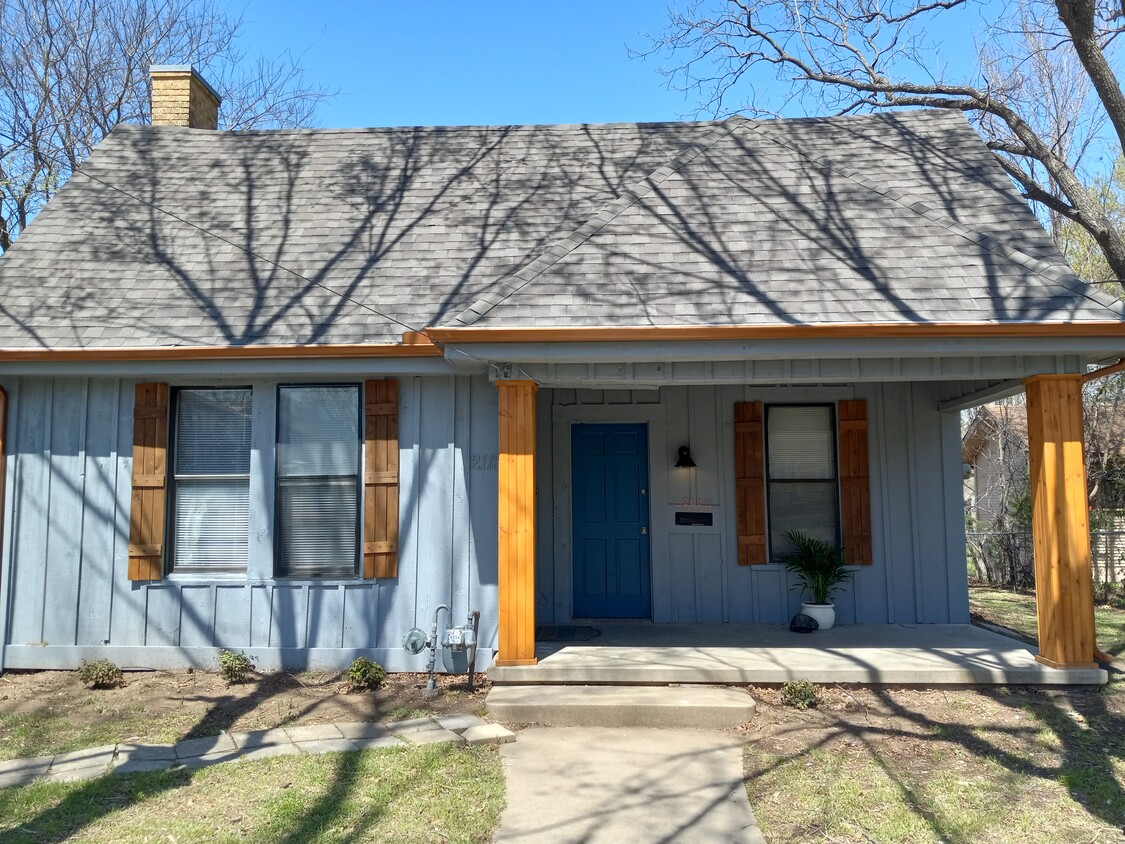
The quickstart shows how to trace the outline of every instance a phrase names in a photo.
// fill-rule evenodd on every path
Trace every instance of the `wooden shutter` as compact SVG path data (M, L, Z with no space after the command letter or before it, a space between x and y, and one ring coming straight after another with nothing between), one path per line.
M761 402L739 402L734 406L735 446L736 511L738 542L738 564L742 566L767 563L765 475L763 421L763 406Z
M149 581L162 579L162 550L165 528L169 387L167 383L144 383L136 385L134 409L133 462L128 555L128 578L132 581Z
M867 406L865 400L847 400L838 403L839 447L839 464L841 499L841 524L845 561L848 565L871 565L872 556Z
M399 519L398 484L399 480L398 417L398 380L383 380L370 380L365 382L365 470L363 568L363 578L397 578L397 550Z

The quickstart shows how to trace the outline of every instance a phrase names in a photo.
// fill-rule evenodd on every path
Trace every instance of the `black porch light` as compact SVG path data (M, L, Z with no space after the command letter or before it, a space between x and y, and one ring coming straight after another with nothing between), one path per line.
M688 445L679 446L678 453L678 458L673 468L695 468L696 464L692 458L690 453L690 449Z

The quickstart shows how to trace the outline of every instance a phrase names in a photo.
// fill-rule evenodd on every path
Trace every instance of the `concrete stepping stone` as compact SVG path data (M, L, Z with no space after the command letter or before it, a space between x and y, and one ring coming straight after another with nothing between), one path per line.
M439 726L443 729L458 733L462 733L470 728L488 725L487 721L473 714L455 714L453 715L439 716L434 719Z
M45 775L55 756L42 756L33 758L9 760L0 762L0 787L11 787L25 784Z
M65 782L89 779L107 773L114 758L116 745L108 745L55 755L45 776L48 781Z
M229 734L224 733L219 735L185 740L175 744L177 758L181 760L222 752L232 752L238 749Z
M391 735L380 737L351 739L354 748L363 750L370 749L377 749L393 747L404 748L407 744L405 737Z
M387 723L386 727L393 733L398 734L403 734L440 729L432 718L426 717Z
M231 749L180 759L177 765L187 767L204 767L241 758L243 756L242 752L236 749Z
M166 769L181 764L180 760L143 760L134 759L121 762L115 762L113 768L113 773L124 774L146 772Z
M468 745L472 746L484 744L504 744L516 741L516 736L513 732L497 724L483 723L479 725L470 727L460 734Z
M321 724L317 725L296 726L283 728L292 742L306 742L330 740L338 740L343 738L339 730L332 724Z
M445 742L449 742L460 745L464 743L464 739L458 734L448 730L436 729L412 732L404 734L404 738L414 745L427 745Z
M287 742L283 744L275 744L256 746L239 752L238 760L242 761L252 761L289 755L298 755L302 752L295 744Z
M240 749L248 749L266 746L291 744L291 740L285 730L280 728L231 733L230 737Z
M294 742L298 749L303 753L313 755L335 752L347 752L357 750L356 744L350 740L337 737L333 739L319 739L308 741Z
M174 761L178 758L175 744L151 744L123 743L118 745L117 744L115 762L118 767L123 764L131 762L152 761Z
M378 723L362 722L335 724L340 734L345 738L354 740L363 739L377 739L393 735L392 731L385 725Z

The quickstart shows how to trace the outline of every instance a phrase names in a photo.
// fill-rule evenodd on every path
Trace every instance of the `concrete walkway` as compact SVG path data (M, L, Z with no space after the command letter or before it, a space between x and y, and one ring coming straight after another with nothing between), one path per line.
M474 715L464 714L429 717L381 724L364 722L284 727L250 732L222 733L217 736L189 739L173 744L121 743L50 756L0 762L0 787L19 786L38 779L56 782L85 780L109 773L127 773L179 767L200 767L238 759L249 760L296 754L312 754L449 742L472 745L515 741L515 735L501 726L489 723Z
M749 805L743 781L742 743L732 734L645 728L533 728L520 731L518 742L501 748L508 790L507 803L495 844L669 844L676 842L719 844L765 844Z

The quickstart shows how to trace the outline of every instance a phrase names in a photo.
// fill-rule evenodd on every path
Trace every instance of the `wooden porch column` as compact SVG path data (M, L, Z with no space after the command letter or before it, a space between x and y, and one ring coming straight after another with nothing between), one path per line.
M535 665L535 481L536 383L528 380L497 381L499 393L499 462L498 469L499 493L498 526L499 650L497 666Z
M1032 502L1032 516L1039 640L1039 662L1055 668L1094 668L1095 635L1087 489L1086 481L1080 375L1039 375L1026 379L1028 432Z

